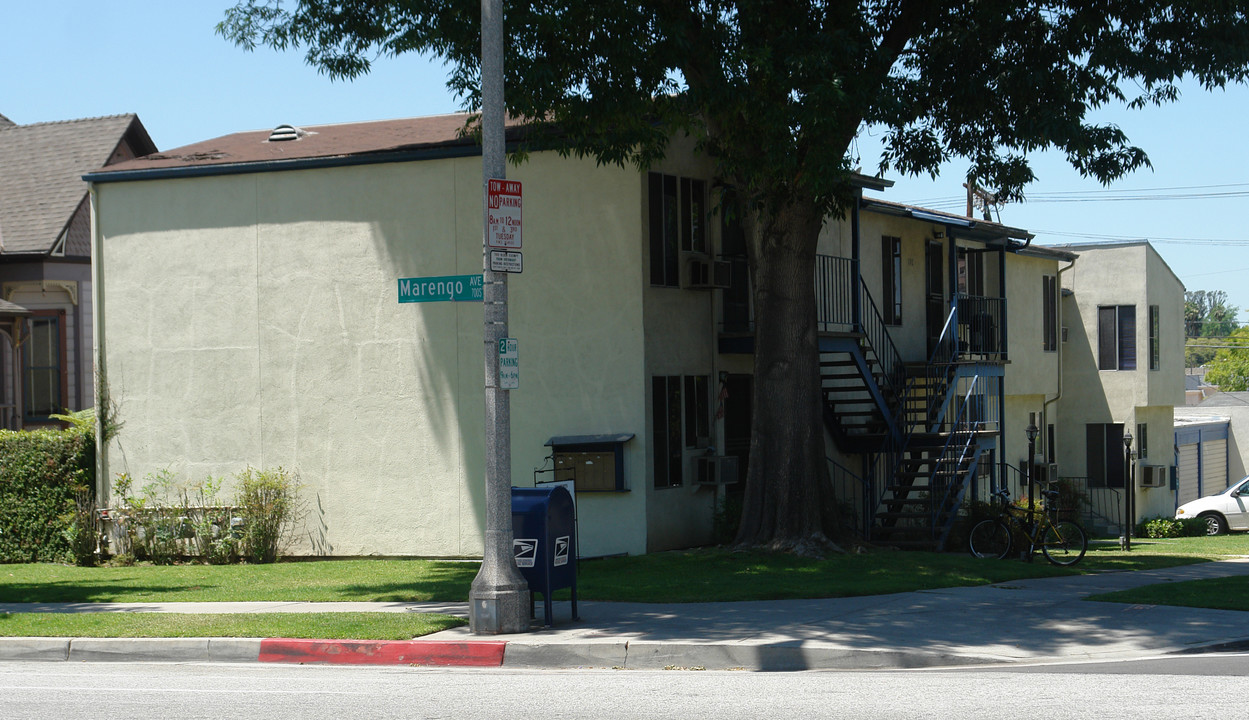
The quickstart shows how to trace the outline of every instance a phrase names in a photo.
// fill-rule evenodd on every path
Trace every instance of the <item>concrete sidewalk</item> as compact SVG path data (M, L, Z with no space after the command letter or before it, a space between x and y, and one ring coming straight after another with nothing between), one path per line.
M518 635L483 637L460 627L408 642L356 642L268 639L136 639L0 638L0 660L250 661L502 666L520 668L685 668L772 670L913 668L959 665L1141 657L1203 648L1249 640L1249 613L1084 601L1088 595L1158 583L1249 574L1249 558L1158 570L1017 581L993 585L838 599L686 604L579 603L580 620L571 620L569 603L556 603L556 626ZM0 604L0 612L317 612L338 611L437 612L467 616L466 603L129 603L125 604Z

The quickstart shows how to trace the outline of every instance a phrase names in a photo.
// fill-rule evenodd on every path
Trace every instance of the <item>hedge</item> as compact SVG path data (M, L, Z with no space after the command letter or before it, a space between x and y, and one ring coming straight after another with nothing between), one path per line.
M83 489L93 494L95 485L95 445L93 431L83 428L73 428L66 430L0 431L0 563L51 562L74 561L72 543L76 492Z

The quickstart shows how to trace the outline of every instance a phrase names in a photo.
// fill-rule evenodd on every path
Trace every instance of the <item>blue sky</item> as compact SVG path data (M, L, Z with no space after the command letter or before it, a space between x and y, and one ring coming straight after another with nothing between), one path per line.
M63 0L56 2L10 3L4 14L4 38L0 48L0 113L20 124L136 112L161 150L236 132L270 128L280 124L310 125L426 115L457 111L460 103L445 89L446 69L440 62L418 57L378 60L371 75L350 83L332 82L303 63L301 52L241 51L213 33L232 1ZM1105 188L1072 172L1060 155L1044 154L1034 160L1038 181L1027 190L1030 201L1001 208L1000 221L1035 232L1040 245L1110 239L1150 239L1189 290L1227 290L1232 304L1249 309L1249 235L1244 218L1249 197L1249 144L1245 139L1249 89L1241 87L1209 93L1187 84L1178 104L1138 111L1106 110L1100 119L1117 124L1150 155L1154 169L1138 172ZM887 176L898 183L882 198L961 212L966 162L948 163L938 181ZM865 171L874 171L878 160L876 137L865 131L858 146Z

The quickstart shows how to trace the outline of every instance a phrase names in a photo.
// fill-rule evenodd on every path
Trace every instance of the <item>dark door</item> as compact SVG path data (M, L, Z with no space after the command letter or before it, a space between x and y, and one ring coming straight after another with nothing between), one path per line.
M927 347L930 358L937 346L948 314L945 300L944 249L941 242L930 241L926 244L925 261L925 290L926 304Z

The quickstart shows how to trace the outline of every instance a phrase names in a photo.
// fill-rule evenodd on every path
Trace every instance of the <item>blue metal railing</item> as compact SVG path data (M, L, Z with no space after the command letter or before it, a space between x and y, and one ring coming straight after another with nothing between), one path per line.
M816 259L815 278L815 289L817 308L817 329L823 332L853 332L857 330L853 309L855 287L858 281L858 261L852 258L818 255Z
M929 484L930 500L929 512L931 525L938 541L942 544L953 520L953 509L960 503L967 486L966 482L955 480L956 476L975 471L980 450L977 432L981 429L981 423L973 417L972 403L980 378L973 378L956 409L953 424L938 460L934 464Z
M953 305L957 310L958 324L956 358L971 355L988 360L1006 360L1006 298L967 295L963 293L955 293L953 297Z

